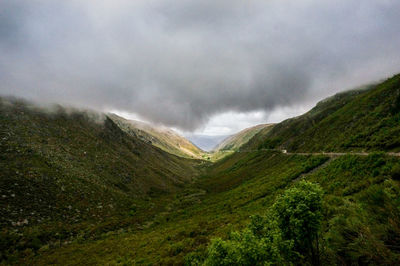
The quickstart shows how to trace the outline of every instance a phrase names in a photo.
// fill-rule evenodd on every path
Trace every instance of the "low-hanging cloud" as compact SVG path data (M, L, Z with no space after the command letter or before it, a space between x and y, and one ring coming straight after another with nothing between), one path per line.
M99 1L3 0L0 5L0 94L20 96L37 101L64 103L99 109L118 109L136 113L149 120L190 131L202 125L213 115L227 111L246 112L261 110L266 111L308 101L342 89L388 76L400 70L400 0L337 0L333 1L305 0L240 1L236 0L138 0L134 1L126 0Z

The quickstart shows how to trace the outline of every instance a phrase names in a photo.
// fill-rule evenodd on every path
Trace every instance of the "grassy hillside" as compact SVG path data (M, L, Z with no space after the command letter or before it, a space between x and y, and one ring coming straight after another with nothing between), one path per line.
M325 192L324 199L323 223L320 240L322 248L321 255L321 265L346 264L395 264L399 262L400 251L397 244L400 239L400 203L398 197L400 189L398 169L400 165L400 158L377 154L366 156L345 156L332 159L321 156L284 155L278 152L260 152L237 153L213 165L205 176L176 195L163 212L154 217L150 227L130 232L116 233L100 240L84 243L76 241L60 249L39 252L39 256L26 258L24 262L35 264L44 264L53 263L66 265L81 264L183 264L203 260L210 240L215 237L229 238L230 232L244 228L248 224L250 215L265 214L268 208L284 190L295 185L301 178L319 183Z
M386 151L399 151L400 121L400 74L382 83L360 90L338 94L321 102L309 112L271 127L264 127L240 148L214 163L185 159L170 154L121 130L111 119L87 113L59 111L48 114L20 103L10 103L3 100L1 106L1 160L1 181L2 209L1 256L5 263L37 265L57 264L64 265L137 265L200 265L209 254L210 241L217 237L227 240L243 241L235 231L244 232L254 214L268 217L268 211L282 194L303 180L319 184L323 191L321 225L318 232L319 254L320 265L400 265L400 158ZM294 152L349 151L348 155L305 155ZM369 155L349 153L362 150L370 151ZM298 254L299 263L306 262L302 254ZM293 153L282 153L275 149L287 149ZM257 247L244 247L253 252Z
M245 129L227 138L218 145L214 150L214 152L223 151L237 151L252 138L258 133L262 130L269 130L271 129L273 125L271 124L263 124Z
M250 155L244 154L237 154L229 159L217 164L210 169L208 174L175 195L174 200L169 201L165 209L152 219L150 227L136 230L126 233L116 233L106 238L97 241L81 243L77 241L63 248L48 252L44 251L40 256L34 257L33 263L42 264L52 263L65 264L111 264L120 261L142 264L182 264L187 253L194 251L203 252L207 246L210 238L217 235L225 236L229 231L235 228L240 228L248 221L249 215L263 212L265 208L274 197L294 180L309 169L324 162L326 158L320 157L316 158L296 156L287 157L277 153L268 153L261 152ZM281 169L287 165L286 171ZM234 180L227 184L226 180ZM247 167L237 167L241 164Z
M273 128L273 124L262 124L256 126L245 129L233 135L228 137L224 140L210 153L208 157L212 162L216 162L240 150L257 150L257 148L251 147L249 142L252 142L256 136L263 136Z
M0 208L1 239L0 248L2 256L18 247L21 251L27 248L35 250L48 241L64 240L84 230L84 234L91 235L95 230L106 231L118 225L141 223L144 218L157 211L153 198L159 195L173 192L194 179L198 173L198 167L201 162L178 157L165 152L137 138L127 135L108 117L98 114L69 110L61 108L48 112L19 101L0 100L0 193L1 197Z
M246 143L241 146L239 150L242 151L253 151L261 149L260 146L265 140L268 134L272 129L275 125L276 124L274 124L269 127L265 127L263 128L259 131Z
M170 129L153 126L149 124L143 122L131 120L127 120L114 114L110 114L109 116L122 130L131 135L157 147L167 152L178 156L190 158L202 158L205 153L200 149L192 143L172 130Z
M400 75L397 75L380 84L357 90L341 93L320 102L309 112L301 116L287 120L278 124L262 138L252 140L252 146L267 149L273 148L291 151L375 151L383 150L388 151L400 151Z

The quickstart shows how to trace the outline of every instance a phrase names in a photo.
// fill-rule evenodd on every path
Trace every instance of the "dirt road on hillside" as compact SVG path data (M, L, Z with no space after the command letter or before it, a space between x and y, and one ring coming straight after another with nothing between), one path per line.
M288 152L285 150L261 149L263 150L243 151L237 151L247 153L245 152L265 151L278 151L284 154L289 155L305 155L303 156L312 155L321 155L331 157L335 157L347 155L350 155L367 156L373 153L371 152L316 152L312 153L302 152L297 153L295 152ZM391 156L400 157L400 153L388 152L384 153L389 156Z
M330 152L328 153L323 152L309 153L296 153L286 152L280 151L283 153L289 155L322 155L332 157L342 156L346 155L350 155L367 156L371 154L373 153L363 152L357 152L339 153ZM389 156L393 156L400 157L400 153L389 152L385 153L385 154Z

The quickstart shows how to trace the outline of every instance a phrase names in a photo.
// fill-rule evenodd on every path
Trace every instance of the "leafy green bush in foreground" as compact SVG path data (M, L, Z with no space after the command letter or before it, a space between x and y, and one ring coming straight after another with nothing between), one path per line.
M294 187L287 190L276 201L270 208L265 217L257 216L253 216L251 222L244 231L231 233L230 239L225 241L219 238L214 239L208 249L207 257L204 262L205 265L259 265L295 263L303 262L306 263L319 264L319 258L318 235L320 229L322 217L322 196L323 192L319 185L304 181L302 181ZM199 261L190 261L190 255L188 258L188 264L197 264Z

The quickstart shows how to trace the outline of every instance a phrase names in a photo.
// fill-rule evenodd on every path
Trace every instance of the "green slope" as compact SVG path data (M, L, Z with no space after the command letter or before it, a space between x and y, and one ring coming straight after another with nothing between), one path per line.
M252 147L264 148L283 149L290 151L372 151L376 150L395 151L400 151L400 75L396 75L382 83L359 90L351 91L339 94L318 103L316 107L304 115L290 119L276 125L264 138L253 141Z
M165 151L178 156L189 158L201 158L206 153L200 149L192 143L182 136L170 129L159 127L154 126L143 122L125 119L114 114L110 114L109 117L123 130L127 133L142 140L155 146Z
M323 101L305 115L285 121L270 128L262 129L237 151L212 164L175 157L124 133L114 124L88 122L87 115L82 118L73 114L62 120L54 119L47 115L44 123L37 121L36 112L1 107L11 112L2 112L2 121L7 121L7 129L2 129L2 138L7 144L2 152L1 162L3 167L8 167L11 178L4 174L2 186L10 190L15 180L25 179L32 183L30 165L25 165L18 155L25 143L34 143L39 155L48 150L56 150L58 146L75 151L72 155L63 151L44 156L46 162L55 159L46 169L57 172L63 169L63 178L77 185L70 190L72 202L85 199L73 191L86 187L77 181L76 175L69 174L65 169L91 172L92 168L80 164L81 157L76 156L101 144L99 156L117 151L116 157L106 158L128 163L119 169L123 171L133 163L131 156L141 158L133 171L144 168L143 179L139 179L144 189L139 193L129 186L126 192L112 184L121 182L114 172L106 172L104 179L101 172L92 172L94 184L104 184L105 193L96 193L97 200L115 195L127 195L132 201L118 200L124 207L118 207L120 213L104 212L85 223L79 222L80 230L67 225L71 222L59 220L59 228L63 228L62 234L69 235L56 242L57 238L45 236L54 230L49 225L37 227L18 226L3 230L0 245L6 252L7 263L37 265L57 264L64 265L89 265L93 264L110 265L178 265L204 261L211 238L230 239L230 232L243 229L249 222L251 215L259 214L263 215L279 195L303 179L319 183L325 192L323 200L323 224L319 233L321 250L320 259L322 265L398 265L400 261L400 169L400 157L388 155L385 151L398 151L400 99L398 75L380 84L365 89L342 93ZM381 151L367 155L347 155L330 157L318 155L285 154L273 149L286 149L299 152L326 151L354 151L358 150ZM37 136L45 127L56 145L48 147L44 137L30 139L30 136ZM62 191L57 182L50 188L48 180L40 185L51 191ZM24 160L36 162L36 155L24 152ZM96 141L80 141L81 135L94 135ZM146 167L148 163L156 164L161 172L154 172ZM101 227L90 225L108 214ZM54 210L64 212L62 197L54 202L62 202ZM8 205L2 205L3 211L13 204L7 193ZM25 206L35 206L33 199L24 202ZM12 171L28 170L20 177ZM7 161L16 161L18 165L8 166ZM91 157L86 163L92 165L96 157ZM97 135L106 136L106 141L99 139ZM19 210L15 210L5 216L10 217ZM136 149L126 148L132 142ZM137 150L141 155L129 155ZM159 166L155 160L165 161ZM61 168L66 162L70 163L68 167ZM31 191L35 196L42 191ZM11 134L13 141L5 140ZM163 185L154 185L165 179ZM198 175L195 179L184 178ZM89 234L94 231L105 233ZM13 152L5 153L9 148ZM154 182L149 185L149 178Z
M240 150L256 150L257 148L250 147L250 143L257 136L263 136L273 128L273 124L262 124L256 126L245 129L227 138L218 145L209 155L209 157L212 162L216 162Z
M225 151L237 151L258 133L262 130L269 130L271 129L273 125L271 124L263 124L248 128L247 128L227 138L218 145L213 151L214 152Z
M206 249L211 238L216 237L229 238L229 233L234 230L239 230L247 224L251 215L264 214L267 209L284 190L294 185L301 178L320 183L325 192L324 201L323 225L321 233L321 244L323 251L321 258L322 265L351 264L375 264L393 265L399 262L400 251L397 244L400 239L400 203L398 197L400 189L396 168L400 167L400 159L382 154L375 154L368 156L344 156L328 161L328 157L318 156L285 155L278 152L260 152L237 153L213 165L205 176L176 195L174 200L169 201L164 210L152 219L150 227L128 233L117 233L104 239L91 242L80 243L76 241L60 249L39 252L39 256L27 258L24 262L41 265L51 263L67 265L86 264L167 264L182 264L195 258L202 260L206 254Z
M51 240L67 238L81 230L95 231L96 227L117 225L126 223L133 224L154 213L152 198L157 195L176 191L185 184L191 182L198 174L198 166L202 162L178 157L165 152L147 143L126 134L110 119L103 115L86 112L66 110L62 108L49 112L18 101L1 99L0 104L0 196L0 224L3 235L2 240L7 238L9 242L1 242L1 251L16 245L36 247Z
M290 185L291 181L307 170L308 165L316 166L324 161L323 157L316 158L296 156L287 157L278 153L270 153L261 152L250 155L242 153L236 154L228 160L224 160L209 169L209 173L192 185L177 193L173 200L166 202L163 211L156 216L149 217L151 227L127 233L118 233L99 241L81 243L75 242L58 250L39 252L40 256L28 259L29 263L40 264L47 264L51 262L59 264L112 264L118 261L142 264L182 264L187 253L192 251L205 249L211 237L218 235L225 236L232 228L239 228L247 222L250 215L257 213L262 213L264 209L285 186ZM228 184L224 181L232 179L236 181ZM247 165L245 167L233 167L239 164ZM85 256L79 255L81 251ZM281 170L286 166L285 170Z

